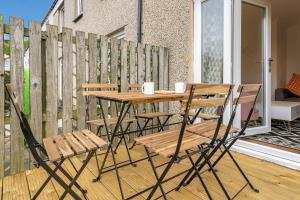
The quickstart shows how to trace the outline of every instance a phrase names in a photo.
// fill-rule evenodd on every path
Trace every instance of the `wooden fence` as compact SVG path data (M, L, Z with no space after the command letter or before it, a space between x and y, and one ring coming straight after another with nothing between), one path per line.
M73 131L74 127L80 129L85 128L85 99L82 95L80 87L82 83L119 83L121 91L126 91L129 84L142 83L146 81L154 81L157 89L168 89L168 50L162 47L123 40L112 39L95 34L78 31L73 32L70 28L63 28L62 33L58 33L58 27L47 24L46 31L42 31L41 24L30 21L29 28L24 28L23 20L15 17L11 17L8 26L2 22L4 17L0 16L0 176L17 173L29 168L31 164L29 153L20 130L16 114L13 109L10 110L10 103L5 95L4 84L10 79L19 94L24 94L25 89L24 80L24 58L25 52L29 51L29 80L30 111L28 115L33 132L39 143L45 137ZM92 100L89 105L90 117L97 118L96 100ZM20 95L20 101L23 110L26 95ZM9 46L9 57L4 57L4 50ZM25 40L29 40L29 47L25 50L24 45ZM168 105L160 104L160 110L166 110ZM10 59L9 70L5 64L5 60ZM60 90L63 96L60 100ZM63 128L59 128L61 122Z

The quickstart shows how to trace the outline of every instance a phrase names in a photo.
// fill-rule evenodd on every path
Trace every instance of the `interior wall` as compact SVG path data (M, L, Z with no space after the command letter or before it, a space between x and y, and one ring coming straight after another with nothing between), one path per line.
M300 22L299 24L288 28L287 30L286 39L287 37L286 43L287 41L286 61L287 65L286 66L286 81L288 82L292 76L293 73L297 73L300 74Z

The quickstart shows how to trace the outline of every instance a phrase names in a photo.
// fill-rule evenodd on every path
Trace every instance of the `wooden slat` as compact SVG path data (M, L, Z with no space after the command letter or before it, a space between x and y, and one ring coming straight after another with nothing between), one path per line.
M159 89L159 77L158 79L159 72L158 74L159 69L157 68L159 68L158 63L158 56L157 47L153 46L152 49L152 79L154 83L155 91L158 91ZM154 104L156 111L159 111L159 104L157 103L155 104ZM158 125L158 120L156 119L154 119L153 123L154 125ZM154 129L153 132L157 132L158 130L159 129Z
M9 176L4 178L3 183L3 184L5 187L3 189L2 199L7 199L11 200L18 199L24 199L22 200L30 199L26 177L26 175L24 171L23 173L19 173L14 176Z
M111 83L114 84L118 84L118 78L119 60L119 43L120 41L116 39L111 39ZM117 115L116 110L116 106L114 102L111 102L111 110L110 108L111 113L110 113L113 117Z
M130 85L139 83L137 81L137 71L138 71L136 66L137 60L136 53L136 49L137 43L133 42L130 42L129 45L129 83ZM133 123L130 128L131 128L130 131L135 130L137 130L137 123ZM130 115L132 118L135 114L133 110L134 109L130 109ZM134 137L133 133L132 135L131 133L130 137ZM129 91L131 90L130 88Z
M4 76L5 71L4 64L4 52L3 47L4 43L3 30L3 16L0 15L0 177L3 177L4 175L4 147L5 127L5 117L4 112L5 100L4 91L5 91L4 87L4 82L5 74Z
M238 98L235 98L234 100L234 104L238 104L236 103L241 104L250 103L255 101L256 95L250 95L246 96L243 96L239 98L239 101Z
M108 81L108 42L107 37L103 36L101 36L100 47L100 51L101 69L100 73L101 81L102 84L106 84L108 83L109 79ZM108 114L108 102L106 101L102 101L103 108L105 116L109 115ZM116 86L116 90L118 89L118 85L116 84L108 84L112 86L112 85Z
M130 54L129 52L130 56L129 54L130 60L130 74L129 83L132 84L137 84L137 70L138 72L136 65L137 61L136 56L136 43L134 42L130 42L129 44L129 48Z
M101 81L102 85L108 83L108 41L107 37L103 36L101 36L100 50L101 68L100 74L101 78ZM107 84L107 86L116 86L115 90L116 88L117 90L117 84L115 85L111 84Z
M30 96L31 114L31 118L30 122L31 128L36 140L41 143L42 141L42 118L43 120L42 113L42 68L41 63L42 65L41 56L41 25L38 23L30 21L29 24L29 30L30 28L29 37L30 41L29 45L30 53L29 57L30 75Z
M195 93L199 92L203 94L210 95L214 95L218 94L223 95L225 94L226 95L228 94L229 90L232 86L231 84L193 84L194 85L195 87ZM191 90L190 89L192 85L192 84L187 84L187 90Z
M57 161L61 159L61 156L56 146L56 145L51 137L43 139L43 143L49 159L52 163L53 162Z
M118 89L118 85L116 84L83 84L82 83L81 88L86 89L107 89L116 90Z
M85 130L80 131L87 137L100 148L107 146L107 144L104 140L97 136L89 130L85 129Z
M74 154L73 150L71 148L67 142L62 135L56 135L58 136L54 136L55 143L60 152L64 158L67 158L73 156Z
M211 98L207 99L203 99L195 100L192 101L190 109L204 108L207 107L214 107L223 106L225 102L226 99L224 98ZM185 104L184 102L183 105ZM185 109L185 106L184 107Z
M42 142L42 134L43 129L42 128L43 118L42 113L43 115L42 106L42 72L41 49L41 25L38 23L30 21L29 24L30 31L29 34L29 41L30 39L29 48L30 49L29 56L30 78L30 109L31 107L30 125L34 136L36 140L40 143ZM31 155L29 160L32 166L31 159Z
M169 54L167 49L163 47L160 47L159 50L159 90L168 90L169 88ZM167 103L160 103L159 106L159 111L164 112L168 112L169 108L169 104Z
M97 48L97 35L90 33L88 35L89 51L88 49L89 65L89 83L97 83L97 65L96 60L97 54L96 56ZM97 111L96 100L95 98L90 98L88 107L89 117L90 121L92 119L96 119L97 115ZM93 133L95 131L97 130L94 128L92 128Z
M58 97L58 37L57 39L58 30L56 26L48 25L47 26L47 32L48 36L46 42L46 98L46 130L45 128L46 133L46 137L51 137L49 136L57 135L58 131L57 115L58 109L58 103L57 105Z
M76 132L72 134L80 141L83 146L88 149L88 151L92 150L97 148L97 146L93 143L84 135L82 135L84 134L80 132Z
M23 110L23 102L24 77L23 73L24 67L24 59L23 28L24 27L23 20L15 17L10 17L10 22L11 26L10 33L10 54L11 76L11 82L15 89L20 99L18 99L21 110ZM11 109L11 157L10 170L12 174L22 171L24 166L24 138L19 125L19 120L14 109Z
M76 154L80 154L86 152L86 150L84 146L82 146L82 144L73 136L74 135L70 133L66 133L65 135L64 133L64 136L66 140L72 148L76 153Z
M72 35L72 29L67 28L63 28L63 36L62 40L63 46L63 52L62 83L62 94L63 102L62 123L62 129L63 133L72 132L72 121L73 107L72 109L73 103L73 71L73 56Z
M262 85L260 84L243 84L239 86L238 91L239 93L243 87L242 93L243 92L244 93L253 92L257 92Z
M121 84L121 92L125 92L128 91L128 59L128 42L124 40L122 40L121 43Z
M81 87L86 83L86 54L85 37L85 33L80 31L76 31L76 94L77 104L76 102L77 110L77 129L81 130L85 128L85 124L86 106L85 98L82 93Z
M139 84L144 84L145 80L145 45L140 43L138 43L137 50L137 70L138 74L137 76L137 80ZM144 113L144 105L138 105L137 108L137 113L139 114ZM141 121L139 123L141 127L143 127L145 122Z
M137 48L138 58L138 83L140 84L144 84L145 80L146 67L145 64L145 55L144 51L145 45L139 43Z
M151 45L147 44L145 47L145 81L148 82L152 82L153 80L152 81L151 64ZM152 105L148 104L145 107L146 113L151 113L152 111ZM146 133L150 133L153 131L151 130L147 131L146 132ZM151 125L153 125L153 121L151 121ZM155 82L154 84L156 84Z

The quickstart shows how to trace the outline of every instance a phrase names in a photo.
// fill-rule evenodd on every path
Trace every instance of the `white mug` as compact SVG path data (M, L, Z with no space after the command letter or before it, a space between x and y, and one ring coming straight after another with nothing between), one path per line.
M185 91L185 83L183 82L179 82L175 83L175 92L178 93L184 93Z
M144 93L146 95L150 95L154 94L154 82L145 82L142 86L142 93Z

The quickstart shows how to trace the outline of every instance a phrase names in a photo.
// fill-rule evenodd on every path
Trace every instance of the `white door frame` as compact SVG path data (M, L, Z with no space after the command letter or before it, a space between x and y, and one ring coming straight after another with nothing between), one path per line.
M241 24L242 14L241 12L242 2L245 2L263 7L266 9L265 38L265 63L267 66L265 70L265 78L267 78L265 84L265 90L268 94L265 99L267 108L266 116L268 120L266 122L266 127L260 128L262 127L247 130L247 135L256 134L262 132L267 132L271 131L271 119L270 115L271 103L271 75L269 63L269 58L271 58L271 3L267 0L234 0L234 26L233 61L233 71L237 74L241 74ZM232 148L232 149L244 154L252 156L288 167L293 169L300 170L300 155L293 153L277 149L263 145L253 143L239 140ZM233 76L233 84L241 84L241 75L238 76ZM240 125L241 120L240 115L237 115L234 124L235 126Z
M224 70L224 76L223 74L224 83L232 83L238 86L241 82L241 38L241 12L242 0L225 0L224 13L224 25ZM300 170L300 157L299 155L269 147L244 141L238 141L233 147L232 149L245 154L276 163L281 165ZM201 83L201 4L204 0L195 0L194 7L194 77L194 82ZM265 53L265 61L268 65L268 60L271 56L271 6L268 0L265 1L261 0L244 0L246 2L266 7L266 19L269 21L266 24L266 40L268 47ZM266 91L270 91L266 98L267 106L271 104L271 74L267 68L268 75L265 87ZM235 127L241 126L240 125L241 120L240 115L236 115ZM265 127L263 131L266 132L270 131L270 120L266 121L268 127ZM258 130L253 129L248 131L248 134L258 133ZM267 110L266 117L270 119L270 106ZM233 73L240 75L238 76L233 76ZM231 10L234 6L234 11ZM259 131L262 131L261 127Z
M236 51L234 55L235 60L233 69L234 73L233 77L235 85L241 84L241 30L242 6L242 2L252 4L261 7L265 9L264 30L264 87L265 97L264 101L265 115L265 125L261 127L247 129L246 134L250 135L269 132L271 131L271 118L270 114L271 104L271 73L269 63L269 58L271 58L271 6L270 2L263 0L235 0L235 4L236 3L234 12L236 12L235 19L239 19L237 23L234 24L234 33L235 39L234 41L239 48L235 48ZM234 123L235 127L240 127L241 120L241 116L242 115L238 114L236 118ZM240 110L238 113L241 113Z

